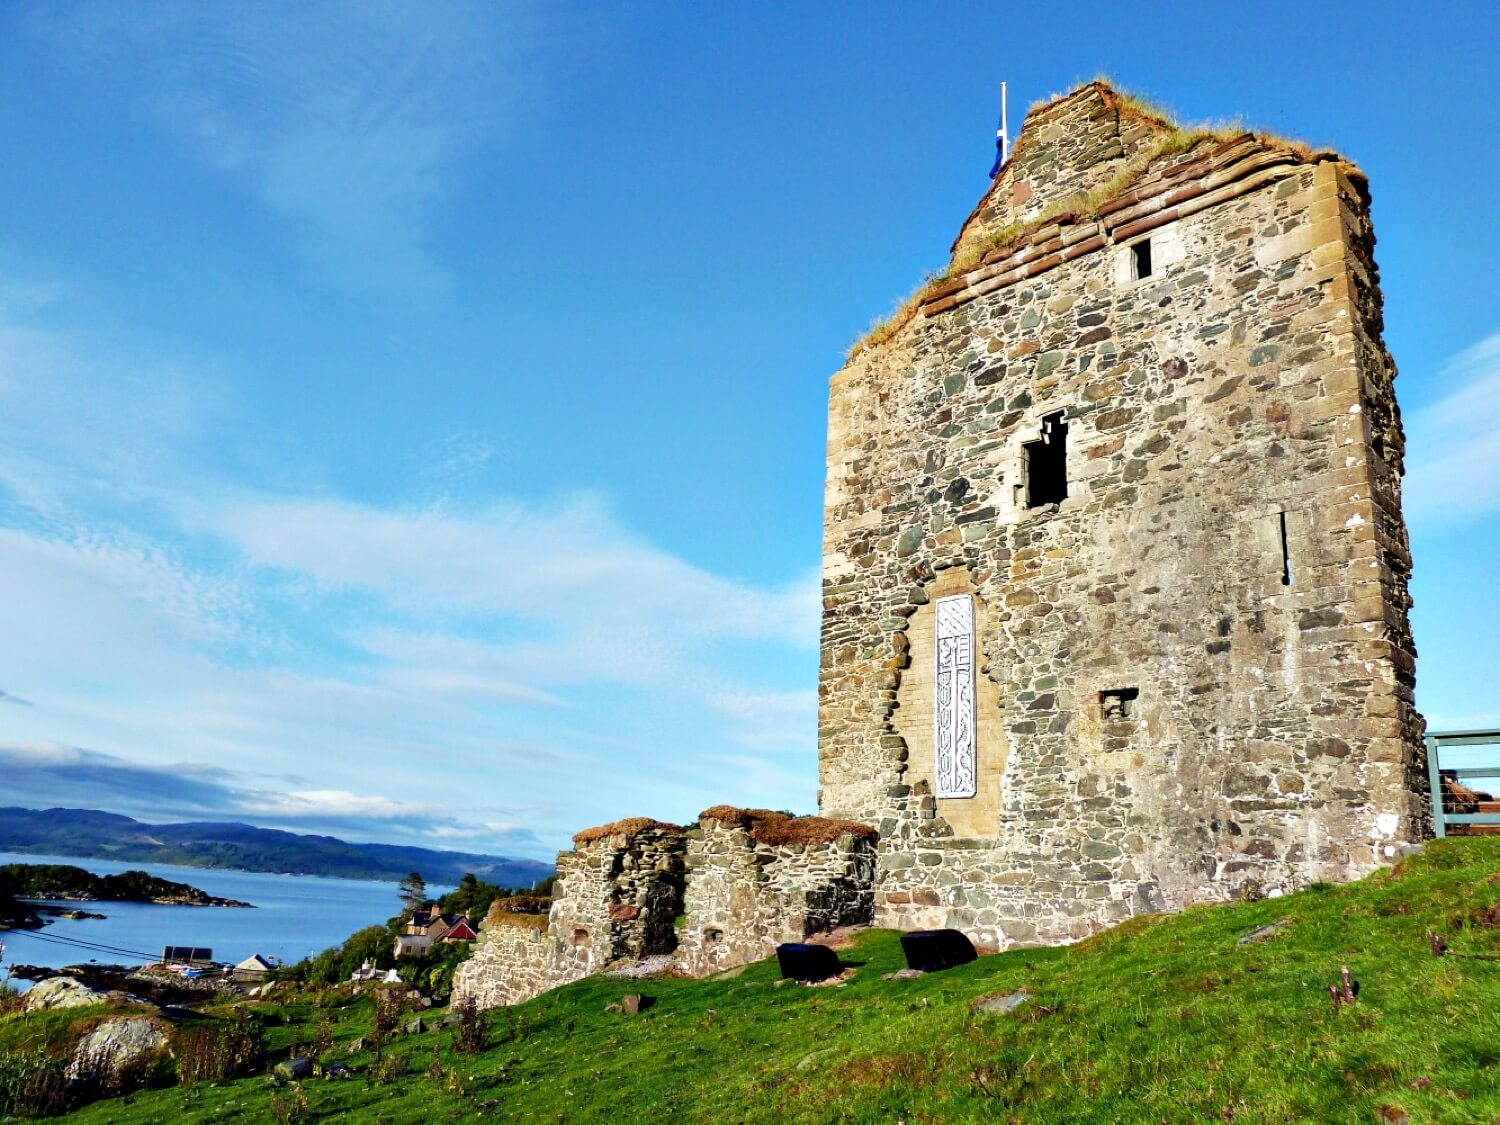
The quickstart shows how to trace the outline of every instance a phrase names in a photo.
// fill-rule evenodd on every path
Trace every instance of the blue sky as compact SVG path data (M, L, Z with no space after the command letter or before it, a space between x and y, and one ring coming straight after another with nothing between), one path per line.
M1233 118L1342 149L1371 175L1390 346L1408 427L1421 704L1436 728L1500 723L1493 631L1500 622L1500 305L1496 301L1497 109L1488 81L1500 20L1493 5L1290 5L969 5L399 4L25 3L0 7L0 594L0 767L5 803L90 805L154 819L226 817L352 837L546 856L581 826L635 813L682 820L717 801L814 808L817 603L826 384L848 343L934 267L987 181L998 81L1010 82L1013 129L1026 105L1102 72L1194 119Z

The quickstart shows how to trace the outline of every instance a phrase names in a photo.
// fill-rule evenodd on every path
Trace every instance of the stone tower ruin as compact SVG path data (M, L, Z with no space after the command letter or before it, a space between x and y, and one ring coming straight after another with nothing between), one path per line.
M874 921L899 928L955 926L994 946L1074 939L1132 914L1361 876L1428 833L1421 718L1414 708L1408 541L1400 506L1403 440L1386 350L1365 176L1339 155L1256 134L1183 130L1098 81L1031 111L1009 160L957 235L950 270L862 343L830 383L819 734L822 815L862 822L879 830Z
M830 389L819 731L821 817L714 805L688 828L635 817L578 833L549 902L498 901L454 983L454 1002L511 1005L589 974L645 965L705 976L846 926L955 927L991 947L1073 940L1132 915L1363 875L1429 834L1422 722L1414 707L1408 547L1400 506L1403 440L1382 324L1366 178L1339 155L1252 133L1184 129L1097 81L1030 112L1015 151L956 238L949 269L854 349Z

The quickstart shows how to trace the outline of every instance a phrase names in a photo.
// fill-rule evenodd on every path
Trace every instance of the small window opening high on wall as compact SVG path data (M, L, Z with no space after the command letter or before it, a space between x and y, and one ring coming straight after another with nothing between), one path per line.
M1145 239L1130 246L1132 269L1133 278L1138 279L1148 278L1152 273L1152 256L1150 239Z
M1100 691L1101 716L1106 721L1117 721L1128 720L1134 717L1135 704L1139 694L1139 689L1134 687Z
M1068 428L1061 411L1042 418L1041 439L1023 444L1025 467L1027 506L1033 508L1059 503L1067 497L1066 441Z

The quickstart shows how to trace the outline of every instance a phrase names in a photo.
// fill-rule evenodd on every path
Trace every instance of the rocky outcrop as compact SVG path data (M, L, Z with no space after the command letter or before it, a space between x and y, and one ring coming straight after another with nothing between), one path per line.
M55 976L34 985L25 993L24 1008L29 1012L81 1007L106 1003L109 999L109 993L94 988L76 978L68 976Z
M0 882L6 883L17 898L57 901L108 902L133 902L166 905L253 908L253 903L213 896L188 884L158 878L141 869L108 875L97 875L74 865L17 863L0 866Z
M71 1081L86 1081L101 1084L106 1092L122 1091L140 1084L146 1070L155 1060L168 1053L171 1041L170 1028L160 1020L147 1016L129 1016L100 1023L80 1039L76 1045L67 1073Z

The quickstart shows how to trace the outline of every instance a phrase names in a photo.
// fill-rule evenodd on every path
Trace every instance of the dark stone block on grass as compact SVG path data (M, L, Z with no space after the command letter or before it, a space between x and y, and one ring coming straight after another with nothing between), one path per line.
M303 1056L299 1056L282 1061L275 1066L274 1070L277 1075L288 1080L298 1081L303 1080L311 1076L313 1072L313 1064L310 1058Z
M977 954L971 942L961 931L951 929L910 932L901 936L900 941L909 967L924 972L939 971L977 960Z
M777 958L782 977L796 980L806 983L815 983L838 975L842 970L837 954L831 949L823 945L796 943L785 943L777 946Z

